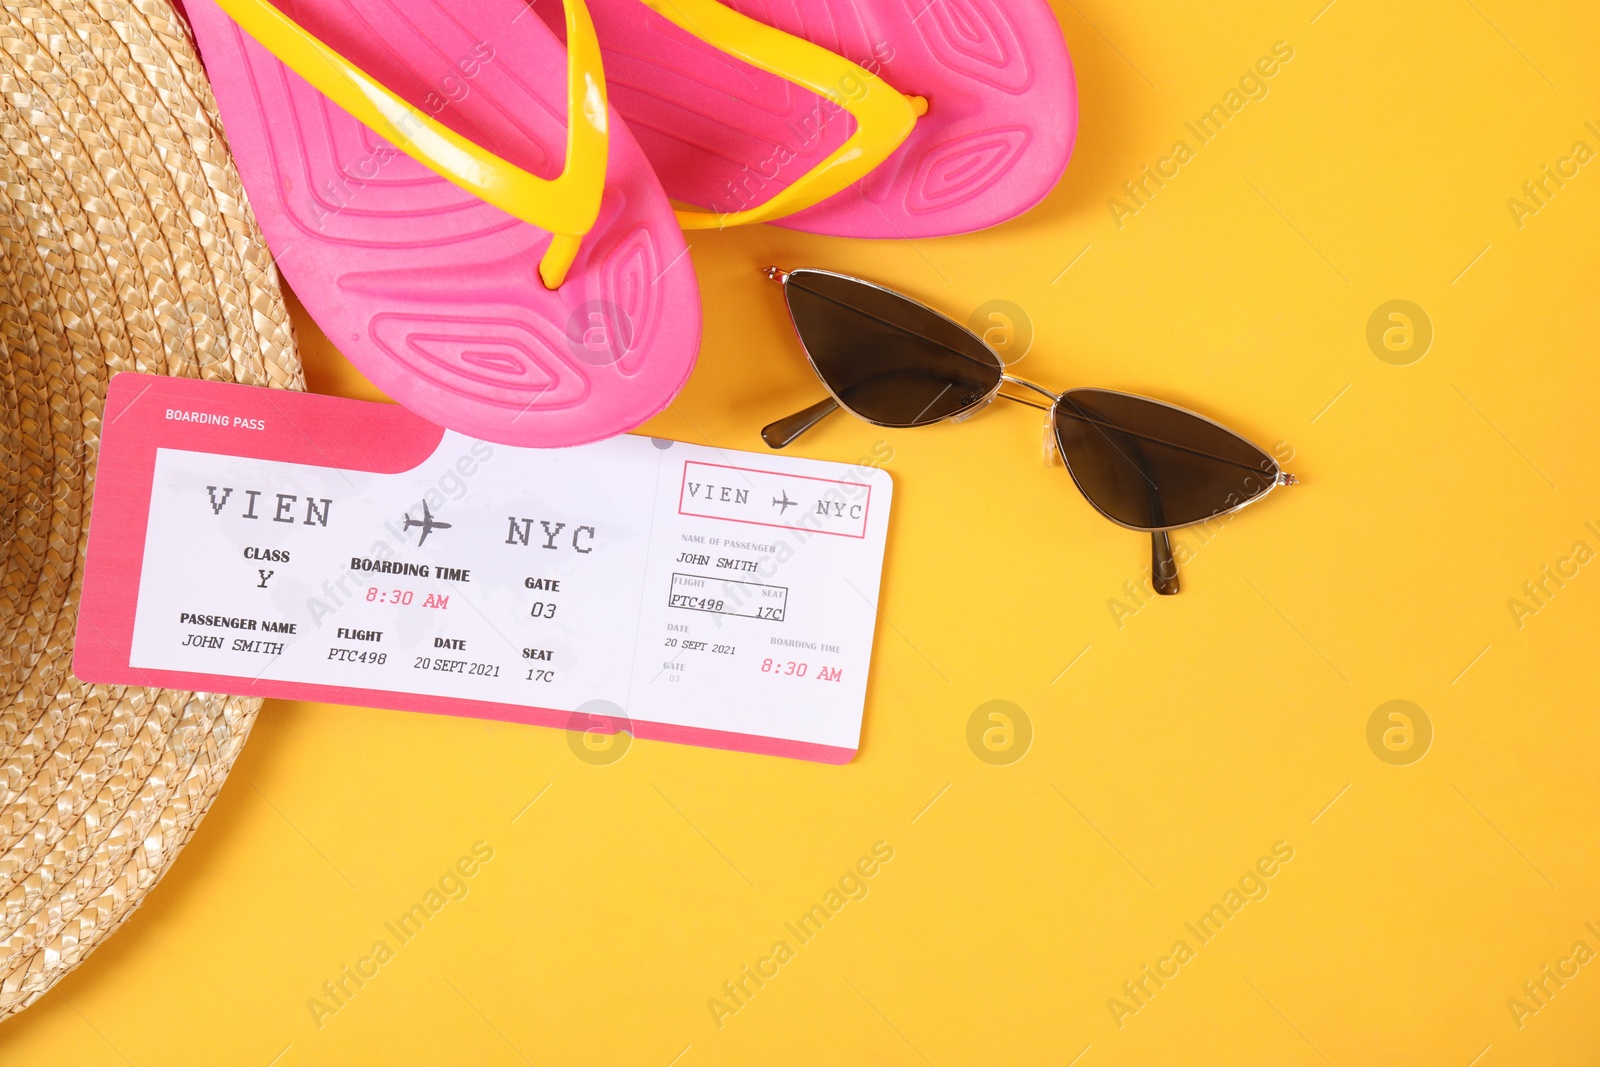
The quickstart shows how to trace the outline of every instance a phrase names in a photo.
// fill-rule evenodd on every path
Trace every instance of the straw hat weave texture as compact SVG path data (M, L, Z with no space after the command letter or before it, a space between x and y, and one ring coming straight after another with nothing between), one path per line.
M0 317L0 1019L32 1003L125 920L172 862L212 802L248 733L261 702L215 695L81 684L71 673L73 635L106 385L112 374L126 370L304 388L278 279L226 148L209 85L181 20L164 0L7 3L0 24Z

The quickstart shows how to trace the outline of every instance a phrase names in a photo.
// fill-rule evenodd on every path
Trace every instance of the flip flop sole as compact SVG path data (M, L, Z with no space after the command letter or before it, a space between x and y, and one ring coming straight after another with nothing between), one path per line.
M901 147L857 185L775 224L830 235L881 238L937 236L983 229L1019 215L1045 198L1065 169L1077 128L1077 99L1072 69L1059 24L1044 0L726 0L746 15L824 47L880 75L899 92L926 96L930 108ZM789 82L733 59L638 5L637 0L591 0L613 101L630 126L671 197L714 210L731 211L759 204L827 157L854 129L848 113Z
M699 292L681 232L649 163L613 111L606 188L598 218L560 289L546 290L536 271L551 235L484 203L410 158L317 92L242 31L210 0L188 0L187 8L244 183L278 266L319 327L380 389L422 417L464 433L507 444L547 447L580 444L631 429L666 406L681 388L694 362L700 333ZM283 4L285 13L397 94L452 129L532 173L552 179L565 162L566 47L517 0L404 0L326 0Z

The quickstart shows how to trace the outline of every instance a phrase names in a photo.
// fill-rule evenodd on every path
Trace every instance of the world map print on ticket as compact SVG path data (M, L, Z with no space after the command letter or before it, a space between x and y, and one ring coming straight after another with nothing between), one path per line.
M197 380L121 373L109 386L73 668L82 680L319 701L505 720L844 763L859 744L892 488L882 469L712 448L630 435L569 449L527 449L478 441L435 426L393 405Z

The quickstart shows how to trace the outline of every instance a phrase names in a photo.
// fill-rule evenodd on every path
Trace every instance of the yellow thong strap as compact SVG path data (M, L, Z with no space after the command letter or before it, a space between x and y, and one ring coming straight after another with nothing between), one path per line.
M765 221L800 211L846 189L879 165L902 144L927 106L923 97L903 95L871 72L819 46L747 17L714 0L641 0L648 7L686 31L726 53L810 91L847 110L856 120L856 129L848 139L821 162L760 205L745 210L722 212L681 209L675 212L683 229L712 229Z
M600 49L584 0L564 0L568 56L568 112L566 156L562 172L554 179L541 179L452 131L383 86L264 0L218 0L219 6L262 46L341 108L415 160L484 201L554 236L538 267L544 285L554 289L563 282L585 235L597 218L604 188L608 151L607 101Z

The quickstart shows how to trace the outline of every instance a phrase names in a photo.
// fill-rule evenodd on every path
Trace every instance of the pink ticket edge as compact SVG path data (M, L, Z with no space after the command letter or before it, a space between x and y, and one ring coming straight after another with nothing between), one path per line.
M445 431L398 406L261 387L123 372L113 377L108 388L74 648L73 673L82 681L330 703L566 728L575 712L466 699L277 680L251 681L232 676L135 667L129 662L158 447L389 474L403 473L422 463L437 449ZM622 731L638 738L832 764L848 764L857 749L628 718ZM166 416L173 404L229 417L228 426L171 420ZM267 431L238 431L232 419L267 419Z

